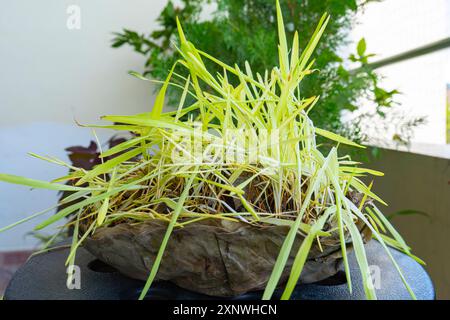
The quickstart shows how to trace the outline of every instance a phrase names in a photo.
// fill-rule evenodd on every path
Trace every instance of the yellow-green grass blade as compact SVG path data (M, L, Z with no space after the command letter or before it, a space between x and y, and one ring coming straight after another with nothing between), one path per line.
M334 147L330 152L323 165L318 171L314 181L311 181L299 212L294 223L290 229L284 241L272 272L265 289L262 299L264 300L268 300L272 297L284 269L291 250L305 211L309 204L314 191L315 191L323 177L325 171L329 164L332 154L337 151Z
M334 207L329 207L312 227L308 234L301 244L293 263L289 278L284 291L281 298L283 300L289 300L297 284L309 253L312 245L319 231L321 231L330 214L337 209Z
M373 211L368 207L366 207L366 211L375 223L380 230L385 233L387 232L386 228L385 227L381 221ZM359 206L358 210L362 210L362 206Z
M372 280L363 242L361 235L357 227L353 221L351 216L345 215L344 214L343 218L352 239L353 246L356 259L360 269L364 289L366 297L370 300L375 300L377 299L375 291L374 284Z
M342 219L343 214L348 214L347 212L343 212L343 203L343 198L342 200L343 193L339 191L341 187L339 183L339 166L336 152L331 160L330 167L326 171L329 178L331 182L335 189L336 219L338 227L338 231L343 263L347 281L347 285L350 293L352 293L352 282L347 253L346 240L343 218ZM318 158L322 160L323 156Z
M101 226L105 220L109 206L109 202L110 198L106 197L100 207L97 216L97 226ZM111 191L112 187L114 184L116 177L117 168L114 168L110 179L109 184L107 191Z
M289 68L288 51L287 42L284 25L282 13L279 1L276 1L277 23L278 28L279 46L279 63L283 78L286 79L289 72Z
M153 108L151 112L151 118L154 119L159 119L162 113L164 106L165 97L168 86L173 73L177 63L175 63L172 67L165 81L156 98L155 101Z
M164 85L165 81L147 78L142 75L139 73L134 71L130 71L129 74L139 79L144 81L148 81L156 84L160 84ZM179 89L185 89L180 84L172 82L169 82L168 85L175 87ZM173 75L175 75L180 78L184 80L186 80L186 78L180 75L173 71ZM188 90L187 93L193 97L196 98L195 94ZM151 112L147 112L148 116L150 117ZM165 112L162 114L166 115L170 112Z
M364 194L366 194L370 197L376 200L386 206L387 206L387 203L385 202L379 197L375 194L361 181L355 177L353 177L349 183L349 185L353 187L358 191Z
M73 170L81 170L69 164L68 164L63 161L53 157L48 157L36 154L37 153L29 152L28 154L33 157L37 158L41 160L47 161L47 162L55 164L69 168Z
M227 185L220 183L207 179L201 178L197 176L195 176L194 179L200 181L206 182L206 183L214 185L221 188L221 189L229 191L234 193L240 195L244 194L245 192L239 188L233 186Z
M159 250L152 267L150 274L142 291L140 295L139 300L143 300L144 299L154 280L159 269L159 267L169 239L179 215L183 209L184 203L189 194L190 189L195 176L193 173L187 182L181 195L178 201L177 206L172 215L171 220L169 224L164 237L160 246Z
M307 64L319 41L322 35L325 30L330 18L330 17L326 12L322 17L317 26L315 31L312 36L307 46L303 51L301 56L299 60L299 64L297 68L297 72L301 72Z
M140 137L133 138L129 140L127 140L101 153L100 156L102 158L108 157L129 149L144 141L150 137L148 136L138 136Z
M242 195L243 194L238 194L239 199L240 199L242 204L246 210L247 210L251 213L253 217L256 221L260 220L260 218L258 214L257 214L253 208L248 202Z
M410 254L410 250L403 238L396 230L385 216L380 211L376 206L372 206L372 207L376 214L379 219L381 220L383 224L391 234L394 238L401 246L403 250L409 254ZM373 210L370 207L366 208L369 212Z
M142 129L142 127L138 125L129 125L121 124L118 124L114 125L81 125L79 126L91 128L108 129L118 131L127 131L136 133L141 131Z
M203 56L217 64L236 76L239 76L239 73L233 68L212 56L205 52L198 50L199 53ZM254 85L258 88L262 90L266 93L272 97L278 97L273 92L266 90L268 89L265 85L260 82L253 79L247 75L246 74L242 74L242 76L245 80Z
M156 175L148 175L137 180L121 186L116 188L112 190L96 196L92 196L82 201L76 203L70 206L65 208L49 218L35 227L35 231L40 230L56 222L77 210L85 207L91 204L103 201L107 197L125 190L136 190L136 188L140 188L139 183L151 179Z
M131 124L144 127L153 127L157 128L177 130L181 131L188 132L192 131L192 128L180 122L176 122L162 118L157 120L142 116L130 116L112 115L102 116L102 120L107 120L112 122L123 123Z
M415 299L415 296L403 275L398 265L387 247L384 242L382 238L376 230L370 223L367 219L355 205L348 199L345 196L341 189L336 187L335 190L340 194L343 201L344 206L349 210L354 213L357 217L359 219L371 230L374 237L378 240L385 250L393 263L401 278L405 286L413 299ZM339 183L332 178L332 183L336 185ZM368 190L367 186L365 191L369 191Z
M358 208L362 211L365 204L367 200L368 196L367 194L364 194L362 199L361 200L361 201ZM370 191L373 185L373 181L372 180L368 187L368 188Z
M70 253L66 261L66 265L73 266L75 265L76 251L76 247L79 235L79 226L80 212L79 212L75 221L75 223L72 238L70 250ZM67 284L72 283L73 279L73 272L68 272L67 283Z
M128 74L137 78L144 81L151 81L151 79L147 78L141 74L135 71L129 71Z
M74 171L69 172L69 174L61 177L56 178L50 181L52 183L57 183L66 181L80 179L78 178L82 177L85 171L86 170L81 169L80 170Z
M186 97L189 90L190 80L190 76L189 74L186 80L180 100L177 110L174 120L176 123L178 120L181 116Z
M0 233L6 231L15 227L19 225L29 221L33 219L49 212L57 207L57 205L53 206L44 210L31 215L25 218L15 222L9 225L2 228L0 228Z
M416 296L407 282L400 268L391 253L389 249L386 245L383 239L380 235L361 212L351 201L347 199L346 201L348 206L351 210L372 232L373 237L380 243L389 257L397 271L402 281L412 298L416 301Z
M181 44L183 44L187 42L186 38L183 31L181 24L178 18L178 16L177 15L176 20L177 28L179 36L179 37Z
M384 173L379 171L365 168L355 167L340 166L339 169L344 172L353 173L360 174L358 173L367 174L365 173L370 174L376 176L384 176Z
M132 158L137 156L142 153L142 149L138 148L126 152L95 167L91 170L86 173L75 185L80 185L86 182L90 181L96 177L102 174L110 172L113 168L126 161Z
M7 174L0 174L0 181L6 182L8 183L21 185L28 186L33 188L42 189L54 190L59 191L70 191L91 190L100 190L99 188L81 187L72 186L54 183L38 180L28 178L20 176Z
M336 217L338 224L338 230L341 250L342 254L344 269L346 275L347 285L350 293L352 293L352 286L351 271L349 265L347 252L346 241L344 226L343 217L342 219L343 214L342 201L340 195L336 193L336 199L338 199L336 202L337 208L336 213Z
M92 191L82 190L70 194L65 197L59 201L59 204L64 204L69 203L76 200L86 196Z
M299 56L299 42L298 33L299 32L295 31L293 39L292 49L291 51L291 55L290 70L294 70L294 69L298 62Z
M323 129L317 128L315 128L315 133L331 140L344 144L349 145L360 148L365 148L367 147L358 144L350 140L332 132Z
M88 228L84 234L79 238L78 231L78 227L80 215L80 212L78 215L77 222L75 227L77 228L77 232L73 234L72 239L72 243L70 251L65 263L67 264L65 265L69 265L74 263L77 250L79 247L84 241L91 233L94 229L95 223L92 223Z
M380 236L386 244L387 245L396 249L402 252L410 257L420 264L425 266L427 264L423 260L411 253L406 252L402 247L402 245L400 244L394 239L386 235L382 234L380 234ZM409 250L412 250L410 249L412 248L408 247Z

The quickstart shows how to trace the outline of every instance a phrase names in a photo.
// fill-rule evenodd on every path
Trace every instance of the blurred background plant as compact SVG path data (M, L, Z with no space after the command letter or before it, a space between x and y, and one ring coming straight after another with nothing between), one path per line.
M310 115L316 126L344 135L351 139L362 143L370 141L369 133L373 136L378 136L377 131L386 133L383 123L395 128L391 138L393 142L407 144L412 137L413 128L423 123L423 119L411 118L398 112L389 112L395 104L395 96L400 93L396 90L387 90L379 86L380 75L371 68L369 60L375 55L366 52L366 43L363 38L358 42L355 52L344 58L342 52L346 52L349 45L349 34L357 12L364 9L367 3L381 0L326 0L322 1L288 0L281 2L285 22L288 41L292 40L295 30L299 30L300 38L300 48L305 47L314 30L315 25L324 12L329 12L332 18L315 54L315 68L319 71L312 74L302 84L301 90L304 98L320 94L321 97L316 108L311 111ZM245 2L238 0L181 0L179 6L170 0L160 14L158 21L160 28L147 34L140 34L132 30L126 29L116 33L112 41L112 47L131 46L134 51L147 57L144 70L140 70L144 75L154 79L163 80L174 63L180 56L173 44L178 45L176 34L176 16L181 19L187 35L198 48L227 63L237 62L239 68L245 68L246 59L252 66L253 71L263 75L266 70L277 64L278 59L274 0L250 0ZM358 109L363 101L369 101L372 108L368 111L361 112L349 121L342 121L343 112L352 112ZM182 91L173 87L169 94L169 105L175 105ZM217 73L224 72L216 65L211 64L207 66ZM202 14L206 5L213 11L204 18ZM369 126L373 117L379 119L376 126ZM179 67L176 71L182 76L186 72Z

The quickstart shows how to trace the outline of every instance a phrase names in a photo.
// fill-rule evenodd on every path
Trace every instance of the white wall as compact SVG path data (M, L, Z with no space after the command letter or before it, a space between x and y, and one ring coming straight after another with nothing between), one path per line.
M44 0L38 1L26 0L2 1L0 13L0 61L1 65L0 88L0 106L3 114L0 118L0 125L6 126L38 121L49 121L73 123L73 118L83 122L92 122L105 113L131 113L151 108L152 96L148 83L144 83L127 75L128 70L142 70L144 58L125 48L115 50L110 48L111 33L125 27L147 32L155 27L154 21L166 0L135 0L131 1L113 0ZM66 25L69 16L66 12L68 5L78 5L81 10L81 30L69 30Z
M371 61L376 61L423 46L450 36L450 0L385 0L371 3L365 8L367 9L356 17L359 22L353 30L352 38L355 42L364 37L367 43L367 52L377 54ZM411 115L427 117L427 124L418 128L413 142L437 144L446 144L446 105L447 83L450 83L450 49L447 49L379 69L379 73L385 77L380 86L389 89L398 89L402 94L395 99L401 104L401 108ZM386 134L387 139L392 136L392 131Z
M75 126L74 119L84 123L94 123L103 114L129 114L150 110L153 102L152 89L148 84L127 75L128 70L143 71L144 58L125 48L115 50L110 48L111 33L125 27L147 33L155 27L154 21L165 4L166 0L135 0L131 1L115 0L11 0L1 2L0 11L0 171L47 180L64 174L66 170L26 156L28 151L44 154L50 154L66 160L64 148L74 144L87 145L92 137L91 131ZM55 192L36 190L31 191L23 187L0 184L0 227L53 205L57 198ZM0 250L9 250L29 247L35 243L34 239L22 237L34 225L28 223L22 227L0 235ZM68 16L66 10L69 5L78 5L81 10L81 30L69 30L66 25ZM99 133L104 141L110 133Z

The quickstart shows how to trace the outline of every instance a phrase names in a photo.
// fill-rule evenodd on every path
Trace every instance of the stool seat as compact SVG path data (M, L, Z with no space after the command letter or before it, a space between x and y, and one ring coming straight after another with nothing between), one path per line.
M15 274L5 292L4 299L10 300L120 300L137 299L145 283L124 276L114 269L98 260L83 248L77 249L76 264L80 269L80 281L81 287L77 289L68 289L66 284L67 278L66 268L64 264L69 252L68 247L54 249L46 253L36 255L29 259ZM291 299L298 300L361 300L365 298L361 277L354 254L350 252L349 259L353 289L350 295L343 270L333 277L316 284L302 284L297 286L292 295ZM379 278L374 283L378 300L405 300L411 298L394 266L380 244L373 239L366 246L368 261L374 276ZM435 299L435 293L432 281L423 267L408 256L390 247L391 251L418 300L430 300ZM160 281L153 284L146 298L150 300L207 299L218 299L180 288L169 282ZM251 292L230 300L253 300L262 298L262 292ZM283 289L278 289L274 295L274 299L279 299Z

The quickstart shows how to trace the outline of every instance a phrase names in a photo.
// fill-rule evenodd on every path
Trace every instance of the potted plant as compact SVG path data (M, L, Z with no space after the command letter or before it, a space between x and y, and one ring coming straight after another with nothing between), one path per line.
M205 52L199 50L187 40L179 21L180 58L171 69L158 94L151 112L128 116L104 116L112 125L90 127L134 132L133 138L122 142L101 153L102 161L90 170L72 166L54 158L33 155L47 161L71 168L70 173L51 182L46 182L5 174L0 174L0 180L33 187L73 192L62 200L59 212L35 227L40 230L68 216L74 215L67 225L73 228L73 240L67 264L74 264L77 247L83 245L96 256L128 276L147 281L141 295L143 299L154 280L169 280L184 288L215 296L234 296L253 290L264 289L263 299L270 299L276 287L284 286L283 299L288 299L298 282L315 282L336 274L338 262L343 261L350 291L351 285L347 256L348 249L353 248L360 269L367 298L375 299L363 243L372 237L379 241L393 262L410 294L415 297L387 247L391 245L414 257L405 242L379 210L375 202L385 204L360 178L368 174L379 175L383 173L360 167L347 156L338 154L339 145L361 146L332 132L315 127L308 115L320 97L302 97L300 83L314 71L310 58L329 20L329 16L323 16L306 48L300 53L297 33L293 39L292 48L288 48L281 11L277 1L279 45L279 66L262 74L254 73L247 62L244 70L224 63ZM163 112L166 91L170 85L178 86L182 91L177 110ZM330 140L337 144L325 152L316 143L316 135ZM205 61L219 65L223 72L216 74L209 73ZM178 64L190 72L185 78L174 71ZM182 79L185 85L180 86L170 81L175 77ZM25 222L50 210L45 210L17 223ZM184 106L188 95L194 101L188 106ZM73 180L75 185L61 184ZM231 77L239 84L231 85Z

